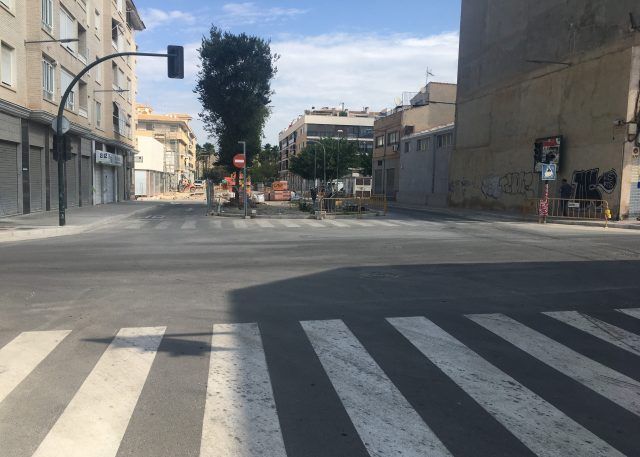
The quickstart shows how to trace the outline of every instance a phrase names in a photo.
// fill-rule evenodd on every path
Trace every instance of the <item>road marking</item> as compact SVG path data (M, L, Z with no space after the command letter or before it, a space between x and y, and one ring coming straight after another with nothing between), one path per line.
M375 456L447 456L451 455L442 443L411 406L344 323L338 319L329 321L306 321L301 324L355 427L370 455Z
M40 445L33 457L114 457L117 452L165 331L166 327L151 327L149 328L125 328L121 329L99 360L63 413Z
M616 310L627 315L635 318L640 319L640 308L637 308L633 309L620 309Z
M600 339L632 353L640 356L640 336L628 331L598 319L580 313L575 311L570 311L566 312L550 312L542 313L592 335Z
M233 222L234 228L239 229L247 229L248 227L248 225L246 221L244 220L233 220Z
M217 229L221 229L222 227L222 221L218 220L214 220L210 219L209 222L210 226L213 228Z
M371 224L379 226L390 227L399 227L399 225L385 221L374 220L369 222L371 223Z
M387 320L422 353L534 453L541 456L578 456L582 457L615 456L623 455L540 397L490 363L429 320L423 317L413 318L391 318Z
M363 227L373 227L376 225L372 222L362 221L351 221L352 224Z
M165 230L169 228L171 224L169 221L165 221L161 222L154 227L155 230Z
M261 456L278 457L286 454L259 330L257 324L213 325L207 393L201 442L200 457L236 456L240 457Z
M260 219L256 219L256 224L261 227L264 228L275 228L275 227L272 223L267 220Z
M138 221L136 222L130 222L125 225L125 229L134 230L141 230L146 224L147 223L142 221Z
M24 332L19 335L0 349L0 402L36 368L44 359L71 331L67 330L61 331L46 331Z
M393 220L393 223L398 224L415 227L420 225L420 223L416 222L412 222L400 220Z
M306 219L304 219L300 221L300 222L308 226L315 228L322 228L326 227L325 225L317 221Z
M280 220L279 222L288 228L300 228L300 225L289 220Z
M640 383L622 374L588 358L526 326L502 314L490 314L486 315L469 315L468 318L509 342L515 346L558 371L591 389L635 414L640 416Z
M182 225L180 229L183 230L189 230L196 229L196 220L186 220Z
M325 223L338 227L345 228L347 228L351 226L347 223L334 220L325 220Z

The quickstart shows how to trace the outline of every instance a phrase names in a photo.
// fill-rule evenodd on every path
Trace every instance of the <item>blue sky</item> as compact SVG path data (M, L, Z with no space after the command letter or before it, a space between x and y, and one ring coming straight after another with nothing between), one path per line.
M166 80L165 62L160 59L139 58L138 71L139 79L138 102L151 104L157 112L186 112L193 115L195 131L201 144L209 139L197 116L201 109L193 90L198 69L197 49L202 38L213 24L236 33L243 32L271 39L273 50L281 55L278 74L273 84L272 114L265 129L265 142L276 143L279 131L287 127L290 121L310 107L337 106L343 102L354 110L367 106L374 110L390 107L403 92L414 92L424 85L427 66L435 73L434 81L456 82L460 0L402 0L398 2L363 0L286 1L280 0L245 2L194 0L135 0L148 30L138 34L136 39L141 51L160 51L168 44L180 44L186 47L186 77L184 81Z

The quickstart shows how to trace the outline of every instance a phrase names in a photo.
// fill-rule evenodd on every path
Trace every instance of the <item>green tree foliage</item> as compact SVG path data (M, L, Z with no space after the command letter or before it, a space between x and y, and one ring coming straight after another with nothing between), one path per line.
M314 167L316 176L319 180L323 179L324 172L323 163L323 144L326 149L326 176L328 181L336 179L339 164L339 178L343 177L347 175L352 171L366 172L371 170L371 155L359 150L356 143L343 140L338 140L327 138L320 140L322 144L310 143L296 156L290 159L289 170L305 179L310 180L314 180Z
M228 173L227 172L227 168L223 166L215 166L208 169L204 172L204 179L209 179L213 180L215 184L220 184Z
M203 107L201 115L207 131L218 139L218 164L225 166L229 171L233 170L232 160L234 155L241 151L237 141L246 141L248 152L260 150L263 127L268 116L272 93L271 82L277 71L275 64L279 57L271 52L270 42L260 38L243 34L236 35L213 26L210 30L209 36L203 38L200 53L201 68L195 90ZM248 153L250 162L253 154Z
M250 172L252 182L258 183L256 182L270 183L278 179L278 175L279 169L278 165L280 157L280 151L279 147L266 144L260 151L254 159Z

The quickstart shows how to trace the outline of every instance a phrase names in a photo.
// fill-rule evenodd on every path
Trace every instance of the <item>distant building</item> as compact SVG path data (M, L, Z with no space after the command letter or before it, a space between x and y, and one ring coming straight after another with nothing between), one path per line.
M164 170L165 188L176 191L179 180L183 177L193 181L195 177L196 147L197 139L190 125L191 116L184 114L158 114L148 105L139 104L136 106L137 120L136 137L150 137L155 139L163 145L165 151Z
M88 64L108 54L136 50L135 33L145 27L132 0L95 0L90 2L77 0L0 0L0 216L58 209L58 170L53 151L54 136L51 124L57 113L61 97L74 77ZM135 150L131 126L134 113L133 105L136 92L135 57L121 57L101 64L86 74L74 88L63 113L72 126L66 135L69 153L65 166L67 207L107 203L129 199L133 194L133 155ZM52 42L61 39L76 39L67 43Z
M303 179L289 171L289 161L307 146L309 140L320 140L324 138L343 139L356 143L360 151L373 151L373 127L375 118L378 114L366 108L361 111L353 111L343 108L326 108L307 110L279 134L279 140L281 155L279 172L282 180L287 180L291 190L302 190L305 186Z
M402 177L400 171L400 156L401 138L415 133L454 122L455 114L456 86L451 84L431 82L410 100L409 104L399 106L392 110L384 110L375 121L374 130L373 171L373 178L374 194L380 195L385 194L390 200L395 200L399 191Z
M442 207L447 206L449 186L449 161L453 149L454 129L454 123L404 136L401 141L399 190L397 196L397 202L415 205L424 205Z
M165 149L163 144L154 138L143 136L137 137L138 151L135 157L135 196L145 196L149 197L159 195L169 190L165 187L168 180L164 171Z
M640 3L636 0L557 2L507 2L495 0L462 0L462 11L455 149L451 165L451 205L520 211L524 205L532 206L541 195L540 163L535 160L535 148L549 149L559 165L559 180L551 184L551 197L559 197L560 179L565 178L573 185L573 198L580 199L606 200L614 213L624 217L640 217L640 145L637 129L639 114L638 96L640 85Z

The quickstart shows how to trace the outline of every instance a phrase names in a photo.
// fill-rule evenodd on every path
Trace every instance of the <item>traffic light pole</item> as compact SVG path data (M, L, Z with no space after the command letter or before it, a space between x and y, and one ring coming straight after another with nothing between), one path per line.
M108 55L93 62L80 71L71 82L63 94L58 111L58 116L56 122L56 148L58 155L58 183L59 205L59 226L66 226L66 190L65 167L67 152L64 148L64 134L62 134L64 109L68 99L74 87L86 73L94 67L104 62L118 57L131 56L168 57L173 57L173 54L146 53L133 52L122 52Z

